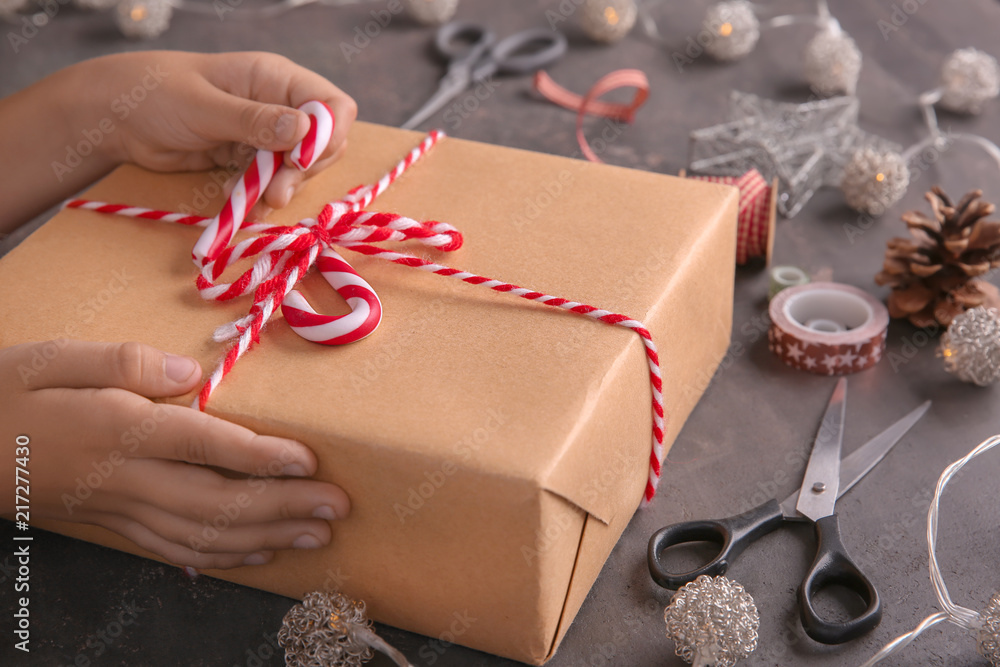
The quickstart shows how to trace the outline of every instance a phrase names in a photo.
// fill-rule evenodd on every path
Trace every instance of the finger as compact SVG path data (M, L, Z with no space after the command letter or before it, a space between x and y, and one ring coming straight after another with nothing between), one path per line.
M135 520L116 515L104 514L97 518L96 523L123 536L142 548L176 565L193 567L199 569L229 569L245 565L264 564L273 558L273 552L237 553L211 553L199 552L182 545L169 541Z
M246 428L187 407L152 403L141 399L131 400L126 397L118 400L131 404L127 410L131 422L153 424L149 428L132 432L134 438L128 439L130 445L129 454L136 457L163 459L202 466L211 466L257 476L291 476L302 477L314 474L317 466L316 458L309 448L294 440L258 434ZM129 431L128 424L115 424L116 432Z
M128 515L166 540L202 553L253 553L285 549L315 549L330 543L332 536L329 522L321 520L291 520L243 525L232 523L240 514L239 506L233 505L222 510L209 522L201 523L181 517L145 503L134 503L129 506Z
M122 493L182 517L201 523L210 523L223 510L234 504L241 509L234 523L244 525L294 519L316 518L330 520L346 518L350 512L350 502L345 492L336 485L320 481L253 476L245 479L230 479L204 467L146 459L130 461L137 479L142 480L141 488L119 489ZM163 465L170 465L174 469L165 471Z
M306 181L314 175L319 173L340 159L347 144L346 140L333 155L317 161L307 172L303 172L296 168L287 164L279 168L265 192L263 201L271 208L282 208L288 205L292 199Z
M63 387L68 388L96 388L115 387L149 397L164 397L181 395L193 389L201 381L201 368L198 362L190 357L170 354L144 344L133 342L117 343L62 340L22 345L18 351L20 365L31 371L20 374L28 389Z
M202 72L206 81L235 96L255 100L259 102L296 108L311 100L318 100L327 104L333 113L335 120L334 132L327 148L320 157L331 157L346 139L350 128L357 116L357 105L353 99L324 77L277 54L253 52L219 54L207 60ZM304 130L296 142L305 135Z

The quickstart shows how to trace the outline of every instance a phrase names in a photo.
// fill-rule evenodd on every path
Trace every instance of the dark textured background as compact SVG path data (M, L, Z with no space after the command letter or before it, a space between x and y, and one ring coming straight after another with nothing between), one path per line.
M794 592L813 554L813 536L807 526L769 536L752 548L729 572L754 595L761 613L760 646L744 665L855 665L936 608L928 577L924 522L931 489L941 470L998 429L998 389L964 385L944 373L932 347L912 326L892 324L888 351L912 356L894 366L887 361L850 379L845 449L853 448L928 397L936 401L930 413L871 475L838 503L847 546L867 568L883 595L886 617L875 633L842 647L819 646L804 636L795 614ZM766 272L753 266L738 271L733 341L742 345L717 375L674 446L659 497L651 509L637 513L607 564L551 665L680 665L663 633L662 610L670 595L651 584L644 561L646 540L656 528L676 520L723 516L795 487L803 467L794 456L807 450L834 382L785 368L754 332L765 306ZM292 600L206 578L189 581L177 569L36 530L32 563L32 665L281 665L268 644ZM330 78L358 100L361 119L397 126L428 97L443 70L429 48L431 31L399 17L348 65L338 46L385 1L344 7L306 7L272 20L238 21L242 8L219 19L178 13L166 35L149 43L130 43L119 36L109 17L65 8L15 56L5 36L0 49L0 94L8 94L74 61L119 50L157 48L213 51L261 49L282 53ZM656 10L668 47L659 46L637 32L610 49L591 44L567 21L572 50L550 71L557 80L578 92L615 67L640 67L653 84L650 101L604 156L610 163L671 173L685 165L688 131L723 120L731 88L792 101L807 99L799 57L813 30L798 26L768 31L751 57L734 65L720 66L703 57L680 73L670 55L696 33L708 1L677 1ZM916 11L900 29L883 38L877 23L893 13L892 1L831 0L832 10L865 53L859 92L862 127L908 146L924 136L915 96L936 85L940 64L951 50L971 45L999 55L1000 4L992 0L907 0ZM793 221L779 221L775 259L886 296L873 282L887 238L903 231L899 213L922 205L921 192L937 182L956 195L976 186L1000 198L1000 173L983 153L960 144L928 166L901 202L853 244L844 230L857 219L834 190L824 191ZM956 602L981 609L998 584L997 454L989 454L955 481L944 499L940 536L942 568ZM454 136L558 154L575 153L572 114L534 99L526 78L504 79L490 98L457 126L446 127ZM947 625L933 629L889 665L984 665L970 637ZM383 626L380 631L417 665L510 666L510 662ZM464 0L458 16L488 22L501 34L545 23L545 11L559 2ZM3 618L0 663L11 664L12 546L0 552ZM978 118L942 114L942 125L999 139L1000 102L993 101ZM115 620L127 604L141 611L119 636ZM0 543L11 545L12 525L1 523ZM806 9L807 0L775 3L775 7Z

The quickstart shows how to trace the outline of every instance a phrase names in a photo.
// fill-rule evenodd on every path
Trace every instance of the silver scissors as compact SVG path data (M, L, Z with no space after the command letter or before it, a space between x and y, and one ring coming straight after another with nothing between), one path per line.
M837 644L852 640L871 630L880 623L882 612L879 594L869 579L850 558L841 540L838 517L834 510L837 499L870 471L924 414L930 406L929 400L843 459L841 453L845 412L847 380L841 377L837 384L824 416L809 459L801 487L781 503L774 499L742 514L724 519L688 521L663 527L652 536L648 546L647 560L652 579L661 586L675 590L702 575L717 576L725 573L733 559L737 558L752 542L782 526L794 522L812 522L816 526L818 541L816 556L798 591L800 615L805 632L816 641L827 644ZM814 596L822 589L838 584L856 592L866 604L866 611L844 622L827 621L819 616L814 605ZM673 546L702 541L712 542L720 546L720 552L713 560L698 569L684 573L669 572L662 560L663 551Z
M440 82L437 92L401 128L413 130L467 89L497 73L527 74L536 71L557 60L567 51L567 39L558 31L542 28L530 29L515 33L497 42L495 34L486 27L473 23L454 21L444 25L436 32L435 45L438 51L450 60L447 72Z

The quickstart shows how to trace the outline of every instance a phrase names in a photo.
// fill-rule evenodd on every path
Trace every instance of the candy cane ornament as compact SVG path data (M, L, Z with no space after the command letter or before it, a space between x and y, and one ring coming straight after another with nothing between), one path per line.
M340 316L319 315L300 292L292 289L281 301L281 311L293 331L308 341L328 345L348 344L365 338L377 329L382 317L381 302L372 287L331 247L310 256L309 266L314 258L321 274L350 306L351 313ZM219 215L212 219L194 248L195 264L211 271L213 264L230 244L235 233L244 225L247 211L254 205L268 185L282 159L282 154L260 149L251 164L240 179ZM313 164L329 143L335 124L332 112L326 104L311 100L298 108L310 117L310 128L303 140L290 152L290 160L299 169L305 171ZM238 334L245 322L239 322L219 328L216 338L227 339Z
M378 296L368 283L333 249L325 248L318 257L317 266L322 275L347 302L353 312L346 315L331 317L317 314L298 290L291 290L282 302L281 310L286 321L297 334L307 340L327 345L348 344L362 339L374 332L381 320L382 308Z

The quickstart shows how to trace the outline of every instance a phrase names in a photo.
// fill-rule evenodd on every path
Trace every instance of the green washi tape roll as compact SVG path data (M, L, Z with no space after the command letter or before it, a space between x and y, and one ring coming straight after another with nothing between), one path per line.
M776 266L771 269L770 276L770 281L768 293L768 299L770 300L781 291L789 287L807 284L810 280L809 276L800 268L793 266Z

